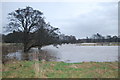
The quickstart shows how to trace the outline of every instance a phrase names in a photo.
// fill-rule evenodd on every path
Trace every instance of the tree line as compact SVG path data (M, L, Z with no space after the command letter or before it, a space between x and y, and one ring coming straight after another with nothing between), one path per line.
M110 42L108 43L113 42L120 42L120 36L115 36L117 35L111 36L112 35L102 36L101 34L97 33L95 35L94 33L91 37L87 37L84 39L78 39L78 42L82 42L91 43L95 43L106 42Z
M34 36L35 37L36 36L36 38L39 38L42 37L42 39L44 39L44 40L41 40L42 42L41 43L45 44L45 42L48 43L49 42L49 44L48 44L49 45L49 44L56 44L57 45L58 44L59 45L59 44L64 44L67 43L68 44L68 43L76 43L77 41L76 37L71 35L69 37L68 35L64 35L64 34L57 35L57 37L53 39L51 37L49 38L49 37L46 37L46 38L45 37L43 38L43 36L40 36L41 34L39 34L39 37L35 34L34 33L31 34L32 37ZM6 35L5 34L1 34L2 35L2 41L3 43L23 43L24 42L24 36L23 36L24 34L23 32L14 31ZM44 36L45 36L45 33L41 33L44 34ZM37 40L37 39L34 39ZM43 41L45 41L43 42ZM37 43L37 44L39 44ZM47 44L46 45L47 45Z
M120 36L115 36L117 35L111 36L112 35L102 36L101 34L97 33L91 36L92 37L87 37L84 39L76 39L76 37L71 35L70 36L62 34L57 35L57 37L53 39L49 37L44 38L42 39L46 39L42 41L45 41L40 43L46 44L45 43L45 42L48 43L47 39L48 41L49 39L49 44L47 45L49 45L51 41L51 44L57 44L72 43L92 43L107 42L120 42ZM2 34L1 33L2 38L2 42L9 43L23 43L24 41L22 40L24 40L22 35L24 35L24 33L22 32L13 31L13 32L6 35ZM38 38L42 37L44 36L40 36L40 35L35 38ZM31 36L35 35L36 36L36 34L31 34ZM40 33L43 34L45 35L45 33Z

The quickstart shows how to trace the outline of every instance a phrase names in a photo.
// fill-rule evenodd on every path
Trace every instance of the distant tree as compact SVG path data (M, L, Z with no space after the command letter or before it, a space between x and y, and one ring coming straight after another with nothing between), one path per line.
M113 36L112 38L112 42L118 42L118 37L117 36Z
M111 42L112 37L110 36L112 35L108 35L106 36L107 42Z
M70 37L69 35L69 42L72 43L76 43L76 37L71 35Z
M96 35L95 33L92 37L93 41L96 42L104 42L104 36L100 35L102 34L97 33Z
M118 42L120 42L120 35L118 35Z

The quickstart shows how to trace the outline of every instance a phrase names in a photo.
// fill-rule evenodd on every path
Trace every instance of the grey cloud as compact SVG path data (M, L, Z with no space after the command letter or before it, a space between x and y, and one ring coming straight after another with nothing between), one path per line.
M110 4L112 3L108 4L107 2L105 6L105 2L104 5L100 4L98 4L99 8L96 8L91 11L91 12L80 15L76 18L75 19L67 20L65 21L69 23L70 23L69 26L70 27L66 27L68 31L69 34L73 34L77 36L78 38L83 37L89 36L93 34L98 32L99 33L103 34L104 35L108 35L110 34L115 35L117 34L118 26L117 21L118 23L118 19L117 12L118 14L117 9L117 8L116 4Z
M2 16L6 17L8 13L14 10L15 9L21 8L29 5L30 6L36 9L43 11L44 15L45 16L47 21L51 23L50 24L56 27L59 27L61 32L68 35L73 35L77 37L78 38L86 37L87 36L91 36L93 34L98 32L104 35L110 34L114 35L117 34L118 26L117 21L118 23L118 9L117 4L119 3L110 2L92 3L60 3L56 3L52 2L54 3L4 3L3 8L5 10L3 10L5 14ZM4 23L6 20L7 19L4 19Z

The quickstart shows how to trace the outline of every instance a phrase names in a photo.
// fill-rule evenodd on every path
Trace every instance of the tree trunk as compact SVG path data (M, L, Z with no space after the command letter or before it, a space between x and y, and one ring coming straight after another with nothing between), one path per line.
M24 46L24 52L25 52L29 51L27 50L27 46L29 42L29 34L26 30L24 33L24 42L23 40Z
M38 50L41 51L42 46L38 46Z

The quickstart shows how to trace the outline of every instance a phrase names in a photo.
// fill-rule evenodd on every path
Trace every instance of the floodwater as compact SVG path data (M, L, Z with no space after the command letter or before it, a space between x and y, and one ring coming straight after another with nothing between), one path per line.
M84 62L109 62L118 61L118 46L81 46L74 44L65 44L63 45L58 45L58 47L55 47L51 45L43 47L42 50L43 51L48 53L46 54L50 54L50 56L52 56L56 58L57 59L52 60L52 61L56 60L54 61L61 61L69 63ZM16 57L15 56L20 60L23 58L21 57L23 53L20 51L19 51L15 53L10 53L6 56L10 57L14 57L12 56ZM37 51L37 48L34 48L31 50L36 51ZM43 54L42 52L41 54Z

